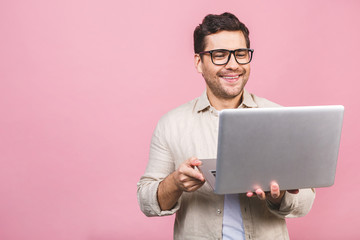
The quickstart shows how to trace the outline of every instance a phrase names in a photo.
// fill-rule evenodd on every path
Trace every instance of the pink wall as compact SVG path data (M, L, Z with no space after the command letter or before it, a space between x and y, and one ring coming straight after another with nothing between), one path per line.
M360 77L359 69L360 55L360 3L356 1L303 1L295 3L288 1L243 1L235 0L213 1L206 0L192 1L127 1L64 0L0 1L0 206L0 240L64 240L171 239L173 217L147 218L140 212L136 198L136 184L145 169L151 135L157 121L165 112L201 94L204 88L203 78L193 68L192 31L207 13L233 12L249 26L255 55L248 90L286 106L305 105L344 104L346 109L336 180L334 187L318 190L316 201L310 214L306 217L289 221L289 229L292 239L354 239L360 236L358 216L360 212L357 202L360 196L357 188L360 182L359 139L360 129L357 121L360 113L358 96Z

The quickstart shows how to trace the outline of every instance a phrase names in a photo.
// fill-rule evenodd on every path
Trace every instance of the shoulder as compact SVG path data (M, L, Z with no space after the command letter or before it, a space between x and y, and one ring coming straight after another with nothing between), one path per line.
M259 97L254 94L250 93L252 94L250 94L254 102L257 104L258 108L265 108L278 107L282 107L282 106L265 98Z
M159 121L158 124L164 126L169 125L178 124L184 121L188 121L193 117L196 112L196 105L199 99L199 97L198 97L169 111L162 116Z

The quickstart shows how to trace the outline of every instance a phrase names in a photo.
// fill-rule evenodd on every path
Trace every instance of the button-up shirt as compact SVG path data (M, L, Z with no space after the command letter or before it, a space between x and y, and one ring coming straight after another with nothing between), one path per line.
M153 134L150 148L149 161L145 172L138 183L138 199L140 207L144 214L148 216L164 216L176 213L174 228L174 239L222 239L223 212L224 206L224 196L215 194L210 186L206 183L195 192L183 192L180 198L172 209L164 211L160 209L157 199L157 190L160 182L179 167L183 161L193 156L201 159L216 158L217 154L218 120L218 111L211 106L205 91L201 96L165 114L159 121ZM285 217L298 217L307 214L311 208L316 192L312 189L301 189L297 195L286 192L280 206L275 206L268 201L261 200L256 197L249 198L244 194L239 194L239 198L246 239L289 239ZM244 90L241 103L238 108L250 108L279 107L279 105L263 98L258 97Z

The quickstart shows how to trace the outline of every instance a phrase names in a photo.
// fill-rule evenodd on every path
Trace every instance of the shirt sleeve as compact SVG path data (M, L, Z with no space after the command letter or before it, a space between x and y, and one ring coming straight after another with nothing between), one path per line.
M286 217L290 218L299 217L305 216L310 210L312 206L313 202L315 198L315 189L311 188L312 189L300 189L298 194L293 194L286 191L283 199L280 205L281 206L276 206L269 201L267 199L267 205L270 211L271 212L277 216L281 218L285 218Z
M165 211L161 211L157 198L157 190L160 182L175 170L175 164L168 145L166 138L166 128L162 118L158 124L153 134L150 147L149 159L147 167L145 172L137 184L137 196L141 211L147 216L164 216L173 214L180 208L180 203L181 197L172 209Z

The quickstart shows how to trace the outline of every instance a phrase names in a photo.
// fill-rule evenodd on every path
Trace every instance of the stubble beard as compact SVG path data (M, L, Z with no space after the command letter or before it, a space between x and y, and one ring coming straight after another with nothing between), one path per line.
M205 75L204 78L208 87L209 87L211 91L216 97L220 99L224 99L229 100L235 98L241 94L246 84L248 79L246 78L243 79L242 84L232 88L231 91L228 90L220 84L220 79L216 79L210 80L206 78L205 79ZM220 78L219 76L216 77Z

